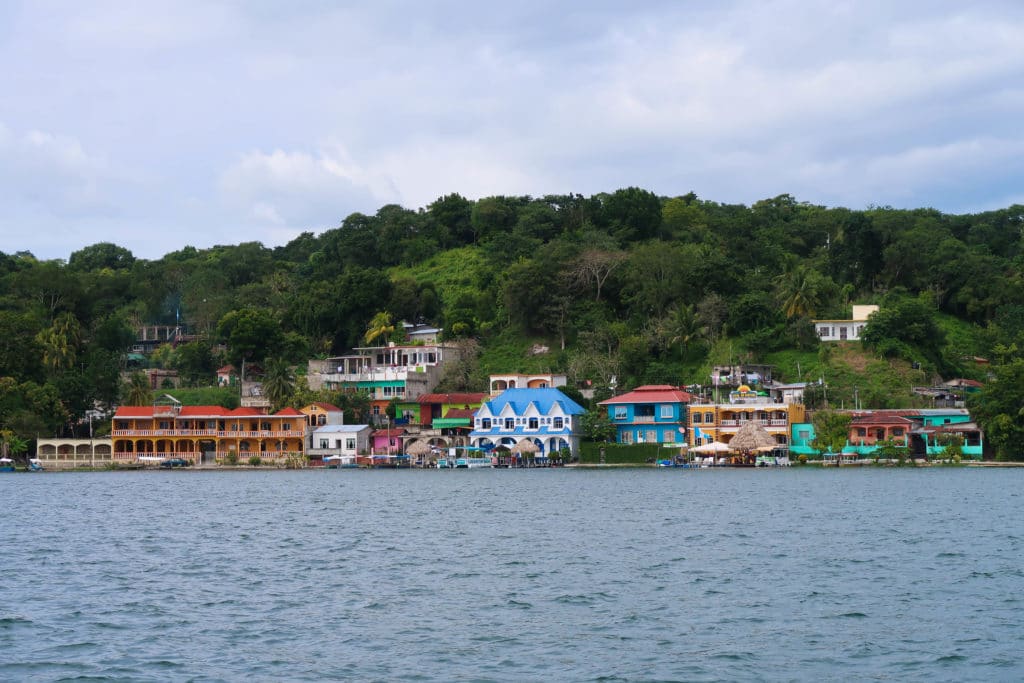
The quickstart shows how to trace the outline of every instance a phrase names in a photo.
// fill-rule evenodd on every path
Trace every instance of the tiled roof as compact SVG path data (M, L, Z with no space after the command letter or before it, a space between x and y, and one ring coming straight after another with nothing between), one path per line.
M291 407L287 407L274 414L276 416L294 416L305 417L303 413Z
M599 405L627 404L656 402L661 403L693 403L693 395L679 388L669 385L643 385L630 392L599 402Z
M469 408L451 408L444 417L447 419L460 419L458 418L472 419L475 414L475 409Z
M528 389L524 388L506 389L496 397L485 403L492 415L499 415L506 405L510 405L516 415L523 415L531 404L535 405L541 414L549 414L554 404L560 404L565 415L573 415L586 413L585 409L557 389L549 388Z
M912 425L915 423L908 418L897 414L887 413L877 414L870 414L854 417L851 421L851 426L880 425L886 425L903 424Z
M314 402L309 405L316 406L326 411L331 412L342 412L341 409L334 405L326 402Z
M393 428L389 429L375 430L371 435L372 437L377 438L385 437L389 438L395 436L401 436L407 433L404 428Z

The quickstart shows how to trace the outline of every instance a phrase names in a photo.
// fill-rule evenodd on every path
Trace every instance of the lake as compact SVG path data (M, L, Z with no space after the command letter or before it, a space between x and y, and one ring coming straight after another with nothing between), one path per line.
M0 474L4 519L0 584L0 680L250 681L304 680L415 681L1020 680L1024 677L1024 468L710 470L612 469L460 470L204 471Z

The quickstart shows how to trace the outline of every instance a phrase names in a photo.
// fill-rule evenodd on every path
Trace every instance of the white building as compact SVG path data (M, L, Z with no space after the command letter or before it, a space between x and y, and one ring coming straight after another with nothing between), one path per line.
M815 331L821 341L859 341L864 328L868 321L869 316L879 310L878 305L853 305L852 320L814 320Z
M335 425L325 425L314 430L312 434L312 447L307 450L307 456L321 459L326 456L349 456L353 458L357 455L370 453L370 436L373 430L370 425Z

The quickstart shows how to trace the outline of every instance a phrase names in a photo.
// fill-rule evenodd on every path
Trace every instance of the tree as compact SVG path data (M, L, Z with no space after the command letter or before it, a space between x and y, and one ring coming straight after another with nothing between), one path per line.
M989 447L993 449L997 460L1017 460L1024 459L1024 390L1024 358L1014 357L1006 363L993 368L994 378L985 384L977 398L972 398L971 413L985 432L986 441Z
M23 454L27 452L28 448L28 441L20 437L12 431L6 430L0 430L0 455L24 463Z
M391 314L386 311L382 311L375 314L368 324L366 332L364 336L364 341L368 346L381 337L386 337L395 331L395 326L393 322Z
M57 373L73 366L76 360L81 333L80 326L76 318L71 313L63 313L56 318L50 327L40 332L36 338L43 350L43 365L52 373Z
M572 280L579 285L586 285L593 286L595 291L595 301L600 301L602 288L612 273L628 260L624 251L611 251L591 248L582 252L569 271Z
M614 442L617 434L617 428L608 417L606 409L600 407L596 410L587 411L582 417L581 424L584 437L590 441L599 442Z
M815 270L801 263L775 278L776 290L776 297L782 307L783 314L789 319L796 317L811 317L815 315L819 302L819 289L821 277Z
M827 410L818 410L811 419L815 430L815 437L810 446L822 452L834 453L841 452L848 440L849 428L852 418L851 414Z
M145 406L153 404L153 394L148 377L143 372L137 372L132 374L129 381L125 387L125 393L124 404L131 406Z
M218 322L218 336L227 343L232 360L236 362L243 362L249 359L276 355L283 339L283 335L280 324L270 311L264 309L247 307L239 310L229 312Z
M293 368L283 359L275 359L269 358L265 361L264 378L262 384L263 391L276 410L283 408L295 390L296 377Z
M68 263L68 267L73 270L84 271L96 271L104 269L118 270L123 269L131 269L136 259L129 250L108 242L101 242L71 253Z

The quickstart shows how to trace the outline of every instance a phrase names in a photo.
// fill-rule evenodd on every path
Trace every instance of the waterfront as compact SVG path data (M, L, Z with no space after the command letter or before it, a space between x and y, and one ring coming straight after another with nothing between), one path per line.
M1014 680L1024 675L1024 616L1022 612L1024 525L1019 520L1024 472L1017 469L859 469L711 470L617 469L602 470L126 472L0 476L6 518L0 591L0 678L12 680L79 678L98 680L360 680L591 681L783 679Z

